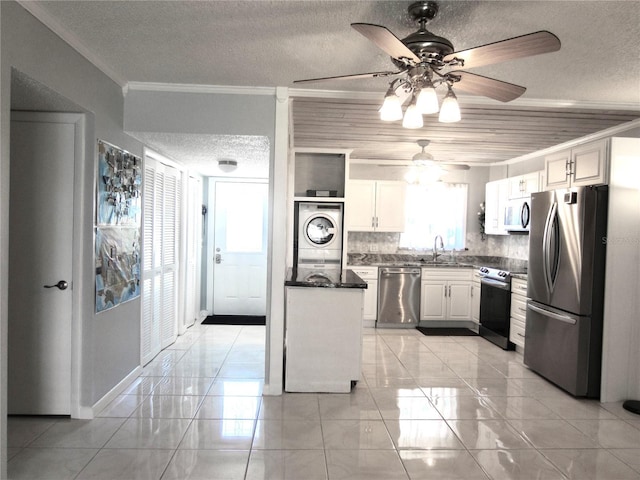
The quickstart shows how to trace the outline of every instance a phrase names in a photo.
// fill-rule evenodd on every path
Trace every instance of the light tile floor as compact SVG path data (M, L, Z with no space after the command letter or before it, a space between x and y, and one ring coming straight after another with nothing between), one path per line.
M195 479L368 479L588 479L609 480L640 479L640 417L625 411L621 405L574 399L524 367L519 353L503 351L479 337L426 337L414 330L366 330L363 345L363 377L351 394L288 394L278 397L262 397L265 327L211 326L196 325L146 367L143 373L93 421L32 417L12 417L8 419L9 471L10 479L150 479L174 480Z

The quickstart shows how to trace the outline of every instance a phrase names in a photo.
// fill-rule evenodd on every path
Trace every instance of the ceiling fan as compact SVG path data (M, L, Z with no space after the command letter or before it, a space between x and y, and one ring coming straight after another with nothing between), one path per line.
M526 91L525 87L456 69L478 67L560 50L560 40L549 31L540 31L464 50L455 51L453 44L445 38L435 35L426 29L426 24L436 16L439 8L436 1L417 1L408 6L408 13L419 23L419 29L401 40L384 26L364 23L352 23L352 27L388 54L398 70L373 72L348 75L297 80L293 83L385 77L397 77L391 82L380 112L382 120L393 121L403 119L403 126L407 128L419 128L423 126L422 115L440 112L439 121L444 122L460 121L460 110L452 87L473 94L485 96L503 102L508 102L519 97ZM440 107L438 103L435 86L446 85L447 92ZM402 105L407 98L411 99L403 117Z
M400 164L379 164L378 167L409 167L414 172L427 171L441 173L452 171L469 170L470 166L466 164L445 162L440 160L436 160L433 155L424 149L430 144L430 140L426 139L420 139L415 142L421 147L421 151L415 154L409 162L403 162Z

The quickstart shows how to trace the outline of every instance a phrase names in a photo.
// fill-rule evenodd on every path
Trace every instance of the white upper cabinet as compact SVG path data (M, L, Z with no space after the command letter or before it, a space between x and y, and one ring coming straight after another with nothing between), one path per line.
M504 210L508 200L509 178L495 181L487 182L485 190L485 233L496 235L508 235L504 223Z
M517 199L530 197L532 193L540 191L540 171L509 178L509 199Z
M402 232L404 228L406 187L404 182L395 181L350 180L348 184L345 209L345 215L347 230L359 231Z
M550 190L580 186L606 184L608 180L608 160L607 151L608 139L603 139L545 156L544 190Z

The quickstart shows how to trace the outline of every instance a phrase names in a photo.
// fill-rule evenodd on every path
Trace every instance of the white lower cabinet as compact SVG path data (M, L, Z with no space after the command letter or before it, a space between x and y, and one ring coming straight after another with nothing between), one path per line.
M513 278L511 286L511 299L510 322L510 329L509 340L518 346L524 349L525 343L526 311L527 299L527 281L519 278Z
M423 268L421 283L421 304L420 321L467 321L472 319L472 299L471 295L472 285L472 268Z
M481 288L481 278L479 272L474 269L472 278L473 280L471 288L471 318L476 324L480 324L480 310Z
M373 267L349 266L346 268L350 269L360 277L367 282L367 287L364 291L363 327L374 328L377 317L378 278L378 267Z

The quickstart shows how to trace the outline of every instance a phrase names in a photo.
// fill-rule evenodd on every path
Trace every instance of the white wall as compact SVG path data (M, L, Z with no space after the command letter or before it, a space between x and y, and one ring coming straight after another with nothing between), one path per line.
M640 399L640 320L638 316L640 311L640 138L613 138L611 142L611 171L609 185L609 211L606 242L606 272L604 318L602 393L602 401L617 401L631 398Z
M124 133L122 126L123 112L123 98L121 88L15 2L3 1L0 6L2 12L1 67L2 130L0 156L2 191L0 210L0 230L2 242L2 257L6 258L8 231L9 144L11 71L12 67L43 84L93 114L87 116L86 153L87 167L82 178L77 181L82 193L83 202L81 242L82 275L73 282L82 289L80 311L82 333L81 370L80 404L88 409L139 365L140 302L139 298L98 315L94 314L94 281L93 244L95 163L97 159L96 142L97 137L138 155L142 155L142 145ZM6 332L6 287L7 275L5 261L0 280L2 295L2 332ZM6 393L6 377L2 376L2 391ZM6 353L6 345L3 345L3 360ZM3 372L7 364L3 361Z

